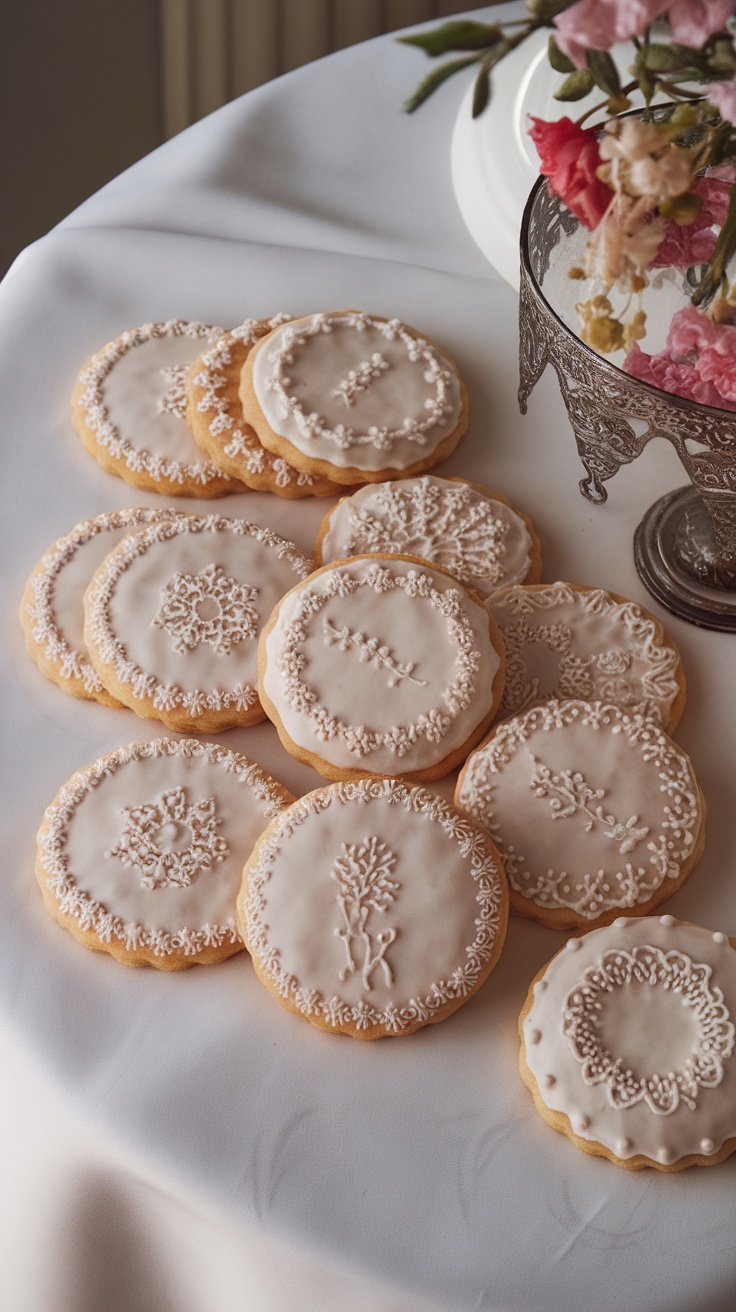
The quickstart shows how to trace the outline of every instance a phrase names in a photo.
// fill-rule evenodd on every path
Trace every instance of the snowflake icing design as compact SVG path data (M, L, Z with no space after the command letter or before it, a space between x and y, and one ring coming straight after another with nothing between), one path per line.
M214 563L197 574L177 573L161 591L162 604L153 621L154 625L165 630L173 638L175 650L183 654L194 649L202 642L208 642L217 654L227 655L235 645L247 638L254 638L258 631L259 616L252 602L259 590L255 587L239 583Z
M225 859L229 850L225 841L216 831L221 822L216 812L215 799L210 797L188 805L184 788L178 786L163 793L157 801L129 808L121 808L123 830L116 846L105 854L109 857L118 857L126 867L136 870L141 875L141 886L150 889L190 886L197 876ZM186 840L188 830L189 840L185 846L173 846L177 841Z

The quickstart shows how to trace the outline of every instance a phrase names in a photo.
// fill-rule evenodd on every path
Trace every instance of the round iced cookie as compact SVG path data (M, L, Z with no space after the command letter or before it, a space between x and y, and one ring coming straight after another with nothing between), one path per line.
M243 949L236 922L236 901L244 864L262 830L294 797L259 767L232 750L194 740L163 739L130 744L104 756L72 776L47 810L39 833L36 873L50 915L89 949L108 953L128 965L151 965L167 971L219 961Z
M285 323L259 342L249 354L242 371L240 393L245 415L257 432L263 446L305 471L341 484L356 484L424 472L449 456L468 427L468 396L455 364L439 348L396 319L387 320L353 310L316 314Z
M410 554L445 568L466 586L472 588L484 599L493 591L513 582L538 581L541 571L541 547L530 521L512 508L504 496L462 479L425 475L415 478L367 485L341 501L326 514L319 531L315 552L317 565L355 555L374 553Z
M583 1151L605 1157L628 1170L649 1167L668 1172L721 1162L736 1149L736 1063L734 1052L736 1009L736 941L664 914L661 918L617 919L612 925L570 940L533 981L520 1018L520 1070L542 1117Z
M339 485L296 468L263 447L254 429L244 418L239 392L241 370L254 344L289 317L283 314L270 319L248 320L207 347L190 368L187 384L187 419L196 442L221 469L254 490L271 492L283 497L296 498L313 495L332 496L343 490Z
M437 779L452 770L482 737L495 714L503 684L504 651L496 627L478 597L461 587L448 573L410 556L362 556L324 566L284 597L265 626L259 645L259 696L287 751L329 779L348 779L371 775L404 775L423 780Z
M499 957L507 928L508 892L499 856L486 833L442 799L424 789L388 779L333 784L305 796L275 818L258 842L245 867L243 887L237 901L238 921L257 974L282 1005L322 1029L364 1039L407 1034L449 1016L479 989Z
M499 717L515 714L536 702L564 698L611 701L630 711L652 715L671 733L679 721L685 702L685 679L679 651L660 623L643 606L603 590L560 581L532 586L511 586L494 594L487 603L503 634L507 659L506 681Z
M28 653L45 675L73 696L92 699L111 706L120 706L120 702L105 689L88 656L83 637L83 594L92 576L106 555L124 536L135 528L175 516L178 512L166 508L156 509L136 507L105 513L80 523L45 552L28 580L21 603L20 619L24 632Z
M105 469L137 487L170 495L209 498L246 489L219 468L197 447L186 421L186 377L191 365L206 343L213 343L223 334L223 329L196 322L173 320L130 329L95 353L82 368L72 394L71 424L85 447Z
M621 914L645 916L677 889L703 853L705 804L688 757L649 716L631 715L616 705L571 700L542 704L496 725L484 743L469 757L458 780L454 801L488 829L501 852L509 879L512 910L556 929L585 929L608 923Z
M256 691L258 638L263 624L282 595L311 571L312 563L292 543L251 522L212 515L180 516L133 532L106 557L94 575L85 595L85 640L92 664L110 693L141 716L159 720L172 729L205 733L265 719Z

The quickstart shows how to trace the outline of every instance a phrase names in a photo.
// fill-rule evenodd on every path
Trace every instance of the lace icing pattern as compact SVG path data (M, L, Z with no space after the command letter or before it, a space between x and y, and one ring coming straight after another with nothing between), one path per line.
M178 786L161 793L159 800L121 809L123 828L117 844L104 855L119 858L123 865L137 871L143 888L188 887L201 874L224 860L228 853L226 841L216 832L221 823L213 797L188 805L185 789ZM178 849L168 846L162 830L188 831L189 839L187 845Z
M218 564L211 563L196 575L178 572L161 591L162 604L152 622L171 636L175 650L182 654L195 649L200 643L207 642L217 654L226 654L241 641L256 637L259 625L259 615L252 603L258 593L258 587L240 583L226 573ZM205 613L208 606L212 614Z
M604 1085L612 1107L626 1109L643 1101L655 1115L670 1116L682 1102L694 1111L701 1088L716 1088L722 1081L724 1062L733 1054L735 1033L722 991L711 983L712 967L694 962L685 952L644 945L629 951L619 948L609 950L585 972L579 984L567 996L561 1025L577 1060L582 1064L582 1078L588 1086ZM679 1069L638 1076L605 1047L600 1031L602 998L634 982L677 995L697 1021L698 1037L693 1050Z
M457 587L438 590L430 576L413 569L402 575L376 563L356 575L347 566L323 573L315 585L300 590L292 617L281 626L281 646L275 661L282 680L283 698L290 709L306 718L317 740L324 743L338 738L352 754L362 757L385 747L400 758L420 739L438 744L449 729L455 717L470 705L476 693L476 679L481 663L470 621L464 609L464 596ZM455 675L440 696L437 704L402 726L396 725L384 732L349 724L333 716L302 677L307 661L302 649L311 623L332 597L349 597L364 586L377 595L399 588L410 598L421 597L444 617L455 658ZM382 643L371 656L374 662L378 651L389 651ZM354 645L349 635L345 645ZM380 656L383 665L391 659ZM362 646L367 651L368 640Z
M159 957L182 951L191 957L204 949L240 941L234 915L223 923L182 928L173 934L164 930L151 930L114 914L79 887L70 871L66 846L68 826L79 806L105 778L132 761L170 757L204 760L237 776L264 806L264 823L276 816L285 806L283 790L257 766L239 754L217 745L191 739L177 740L167 738L130 744L104 756L72 777L46 812L38 843L47 886L55 895L61 912L74 918L82 930L94 932L104 944L118 939L130 950L149 948Z
M158 481L165 480L181 485L190 480L203 487L214 479L221 481L228 477L210 460L187 461L177 460L134 446L127 438L123 438L111 417L104 398L104 384L109 373L128 351L150 340L173 336L194 339L220 337L223 329L191 321L171 320L163 323L151 323L129 330L95 354L80 374L80 382L83 386L80 398L87 424L99 444L115 458L123 461L133 473L146 473Z
M459 798L461 806L488 829L500 852L513 891L543 907L571 909L590 920L614 908L633 907L649 900L666 879L678 879L683 863L692 853L700 812L697 789L686 757L648 715L629 714L614 704L549 701L497 726L492 738L469 758ZM576 874L577 893L568 870L530 868L528 856L505 841L503 817L496 813L497 780L520 750L530 759L529 789L541 797L552 796L552 819L579 813L603 795L589 786L579 771L555 774L540 767L528 744L535 732L563 729L574 723L623 735L658 776L658 793L664 797L661 820L654 826L645 823L638 827L638 815L624 821L603 813L586 815L591 824L609 824L609 837L625 858L646 840L646 849L640 863L615 861L606 868Z
M184 691L177 684L165 684L128 658L125 646L112 629L110 609L116 583L121 574L153 544L183 533L209 533L228 532L267 544L279 559L286 560L299 581L311 573L312 563L297 550L296 546L267 529L244 520L227 519L215 514L199 516L182 516L175 520L154 525L125 539L117 551L103 562L87 594L87 621L96 651L104 665L112 670L120 683L129 686L137 699L150 699L156 710L170 710L181 706L194 718L211 711L233 710L246 712L257 700L257 690L251 684L240 682L230 689Z
M493 849L483 832L448 805L443 799L421 787L408 787L396 780L380 779L337 784L302 798L287 809L259 844L257 859L250 868L248 886L242 905L246 925L248 950L259 960L276 992L307 1016L319 1017L331 1027L354 1026L360 1031L379 1026L393 1034L429 1021L451 1000L463 998L472 993L493 950L502 927L503 889ZM469 858L470 872L476 886L475 938L465 949L465 960L445 979L439 979L401 1007L389 1002L383 1009L362 998L354 1006L336 994L329 998L301 983L283 967L278 947L270 942L265 906L265 890L281 846L314 810L326 810L331 806L366 804L383 797L404 811L420 813L439 824L445 833L457 842L462 856Z
M380 963L386 985L393 983L393 974L385 955L388 948L396 939L397 931L392 927L375 931L370 923L373 911L382 915L395 899L401 885L391 877L397 856L375 834L361 843L344 843L330 873L338 884L337 902L340 914L340 923L334 932L346 949L346 963L339 976L343 982L357 971L353 945L356 941L363 947L362 982L364 990L370 991L372 973Z

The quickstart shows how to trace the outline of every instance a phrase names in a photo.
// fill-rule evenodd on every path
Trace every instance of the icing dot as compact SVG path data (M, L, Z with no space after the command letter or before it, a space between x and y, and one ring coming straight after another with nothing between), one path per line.
M660 917L660 924L667 928L671 927L674 923L674 919L671 915L667 914Z
M579 1128L584 1131L588 1129L591 1124L591 1120L590 1116L586 1114L581 1114L578 1120Z
M713 941L718 944L723 944L726 940L726 935L719 931L714 933L713 934Z
M671 1150L665 1147L663 1147L657 1150L657 1159L660 1163L665 1164L671 1163L673 1156Z
M567 951L576 951L580 949L581 945L581 940L576 938L572 938L567 941L566 946Z
M632 1147L632 1143L630 1139L625 1136L617 1141L616 1146L616 1154L621 1157L629 1153Z
M539 1043L542 1037L542 1033L539 1029L535 1029L530 1032L529 1038L530 1042L535 1045Z
M702 1152L706 1154L711 1154L714 1150L715 1145L712 1139L708 1138L701 1139L700 1147Z
M556 1078L553 1074L549 1074L545 1076L545 1087L550 1089L555 1086L556 1082Z
M613 923L615 927L620 929L626 927L629 923L629 918L625 917L618 917Z
M542 992L546 991L548 985L546 979L542 979L536 983L535 987L535 991Z

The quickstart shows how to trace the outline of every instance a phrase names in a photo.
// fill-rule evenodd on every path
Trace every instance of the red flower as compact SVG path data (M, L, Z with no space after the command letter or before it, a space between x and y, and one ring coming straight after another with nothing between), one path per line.
M541 171L548 179L549 188L587 228L595 230L615 193L597 177L595 171L601 163L596 137L592 131L583 129L565 116L553 123L532 117L531 136L541 160Z

